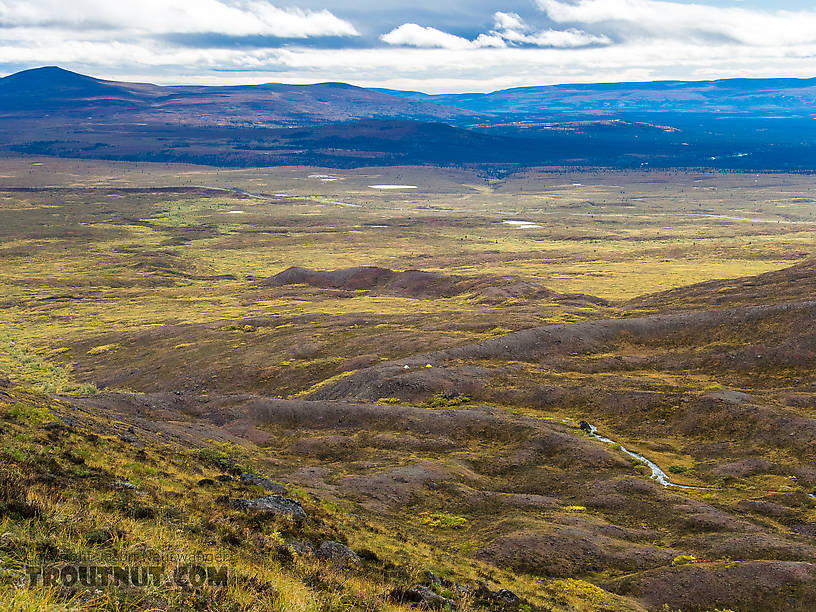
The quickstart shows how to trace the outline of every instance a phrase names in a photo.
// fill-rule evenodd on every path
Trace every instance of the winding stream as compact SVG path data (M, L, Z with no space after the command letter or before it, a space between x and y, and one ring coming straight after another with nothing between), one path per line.
M597 427L589 423L590 430L588 434L598 440L610 444L617 444L622 452L642 462L651 469L651 479L655 480L665 487L673 487L685 489L705 489L710 487L682 485L671 481L666 473L656 464L645 457L637 453L627 449L612 439L597 434Z
M715 488L716 487L698 486L682 485L671 481L666 473L656 464L645 457L635 452L628 450L619 443L609 438L602 436L597 433L597 427L588 423L590 429L588 435L602 442L610 444L617 444L622 452L642 462L651 469L651 479L655 480L665 487L673 487L683 489L687 489L702 490ZM762 491L765 493L784 493L781 491ZM816 494L808 493L809 498L816 499Z

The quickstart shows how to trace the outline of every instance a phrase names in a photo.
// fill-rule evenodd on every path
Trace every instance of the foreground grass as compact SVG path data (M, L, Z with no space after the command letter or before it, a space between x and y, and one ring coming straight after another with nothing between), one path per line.
M217 480L225 471L256 470L256 457L252 449L224 443L205 450L167 445L137 447L114 436L101 436L84 427L65 425L58 416L66 407L37 392L16 388L0 394L0 438L2 442L0 473L0 608L11 610L137 610L160 609L231 610L394 610L402 608L388 600L392 589L421 583L429 568L459 582L472 584L488 573L512 586L529 602L524 609L559 610L587 609L610 610L635 609L633 604L580 581L549 583L501 572L409 539L391 537L388 529L369 518L361 522L333 503L321 501L296 488L290 493L301 501L309 517L303 522L249 516L230 507L229 499L262 495L260 488ZM164 567L163 580L145 587L107 586L90 589L26 584L26 568L86 565ZM353 571L296 551L295 542L318 543L327 540L351 543L363 555L364 563ZM197 587L167 579L176 567L198 563L228 569L227 585ZM458 596L447 587L437 587L447 596L455 596L461 610L482 609L467 595Z

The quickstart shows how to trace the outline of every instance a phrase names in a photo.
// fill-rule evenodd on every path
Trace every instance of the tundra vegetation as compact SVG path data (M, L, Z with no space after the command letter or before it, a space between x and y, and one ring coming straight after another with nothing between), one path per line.
M816 380L815 275L816 184L809 175L528 170L499 179L475 172L417 167L329 170L318 168L239 169L28 158L0 161L0 605L3 609L398 610L419 606L468 610L810 610L815 597ZM226 584L202 587L164 580L143 588L111 585L94 589L26 584L25 567L82 563L148 565L167 563L168 551L178 558L211 558L230 575ZM657 463L679 487L662 487L622 446ZM617 443L608 445L582 432L581 419ZM416 190L376 190L369 185L414 185Z

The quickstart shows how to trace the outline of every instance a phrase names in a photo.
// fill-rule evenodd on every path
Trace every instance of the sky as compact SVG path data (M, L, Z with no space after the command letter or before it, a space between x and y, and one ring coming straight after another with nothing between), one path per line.
M345 82L362 86L413 90L431 93L492 91L512 87L561 83L707 79L741 77L816 77L816 4L811 0L410 0L341 0L334 2L299 0L0 0L0 75L49 64L104 78L165 84L223 84Z

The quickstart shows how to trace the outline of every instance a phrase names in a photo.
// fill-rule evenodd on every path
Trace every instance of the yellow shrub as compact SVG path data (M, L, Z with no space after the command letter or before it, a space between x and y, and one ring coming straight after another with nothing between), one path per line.
M424 512L419 515L421 523L434 528L450 528L455 529L464 527L468 522L466 518L443 512L431 513Z
M114 343L114 344L103 345L91 348L87 353L89 355L97 355L102 354L113 351L119 348L119 345Z
M596 607L607 609L617 609L618 602L612 594L593 584L579 579L569 578L567 579L554 581L551 585L554 591L570 599L580 600L582 602L586 602Z
M697 559L692 555L680 555L675 557L672 562L672 566L678 566L696 563Z

